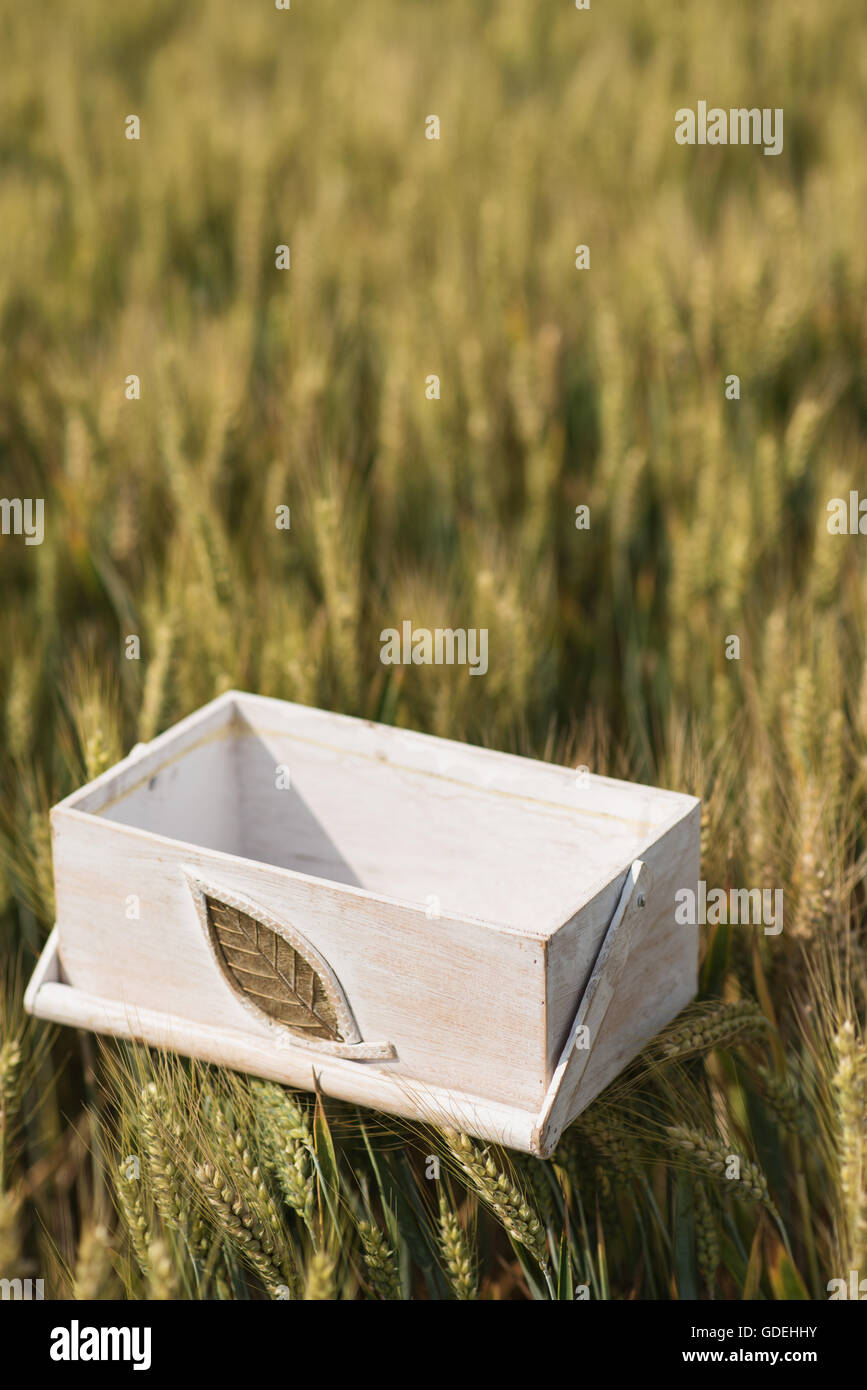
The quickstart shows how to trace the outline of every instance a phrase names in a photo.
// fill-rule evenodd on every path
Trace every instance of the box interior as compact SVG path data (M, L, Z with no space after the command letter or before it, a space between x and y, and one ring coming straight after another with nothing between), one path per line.
M131 764L69 801L77 809L176 840L352 886L449 916L470 917L538 935L554 930L616 875L692 803L689 797L576 773L574 769L503 755L256 697L238 697L198 736L171 744L171 732L160 740L160 751Z

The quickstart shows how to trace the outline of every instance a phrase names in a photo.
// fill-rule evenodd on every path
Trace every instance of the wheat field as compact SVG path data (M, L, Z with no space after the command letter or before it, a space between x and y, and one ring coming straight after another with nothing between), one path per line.
M827 1299L829 1280L867 1271L867 908L867 578L863 536L828 532L828 502L867 485L866 57L856 0L736 0L721 11L692 0L629 0L580 12L568 3L295 0L290 10L209 0L23 5L0 3L0 492L45 500L42 544L0 535L0 921L0 1277L42 1277L52 1299ZM40 1024L22 1014L23 987L54 920L48 807L178 718L233 687L686 791L702 798L702 876L709 885L782 889L786 920L778 936L725 924L703 929L700 997L573 1125L547 1163L212 1068ZM785 109L784 151L677 145L673 113L700 101ZM489 630L489 670L480 680L450 666L383 666L379 632L401 622Z

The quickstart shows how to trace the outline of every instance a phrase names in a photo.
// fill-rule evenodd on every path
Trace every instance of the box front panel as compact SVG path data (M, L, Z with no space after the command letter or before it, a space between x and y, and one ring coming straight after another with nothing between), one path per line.
M211 851L188 847L75 811L58 811L53 817L57 910L63 971L72 985L122 1004L134 1019L136 1009L155 1009L202 1024L274 1041L274 1026L256 1017L244 1004L216 963L184 871L186 865L215 888L242 895L309 941L329 964L346 995L364 1041L392 1041L398 1054L394 1061L358 1062L356 1066L384 1068L396 1076L536 1110L545 1088L544 944L475 923L433 916L333 885Z

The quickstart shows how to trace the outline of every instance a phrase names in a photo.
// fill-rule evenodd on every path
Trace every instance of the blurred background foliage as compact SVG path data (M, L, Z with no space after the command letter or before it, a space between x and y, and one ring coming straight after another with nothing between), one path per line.
M89 1261L131 1293L241 1297L267 1286L252 1267L243 1280L213 1202L220 1260L202 1285L196 1243L158 1203L142 1216L155 1257L137 1264L105 1175L143 1085L161 1087L162 1153L172 1146L171 1097L202 1081L182 1070L125 1084L96 1042L23 1024L20 987L53 920L48 806L220 690L237 687L688 790L704 799L703 875L711 885L783 887L786 925L779 938L720 928L706 942L701 1023L696 1057L673 1073L647 1061L575 1129L558 1167L497 1156L539 1208L555 1273L535 1284L509 1226L459 1163L444 1215L434 1200L424 1220L472 1223L485 1297L562 1292L592 1267L594 1296L814 1296L864 1258L867 1200L864 908L867 588L862 537L828 535L826 505L866 476L867 61L856 0L738 0L719 12L692 0L630 1L581 13L561 0L296 2L290 12L217 0L21 5L0 2L0 476L3 496L45 498L45 543L1 536L2 940L7 980L1 1059L5 1263L51 1270L57 1291L82 1290ZM388 1297L363 1232L328 1219L316 1168L322 1223L298 1238L298 1286ZM418 626L488 627L490 671L482 680L450 667L383 667L378 633L408 617ZM677 146L673 112L698 103L785 108L784 149ZM767 1171L768 1195L740 1205L683 1136L667 1134L689 1112L708 1142L735 1144ZM404 1294L444 1296L389 1205L395 1195L369 1178L361 1217L391 1240ZM214 1155L214 1131L192 1170L172 1164L186 1203ZM256 1107L246 1082L221 1111L240 1134ZM741 1006L761 1011L768 1035L712 1022ZM350 1124L348 1169L375 1160ZM124 659L128 635L141 636L141 661ZM127 115L140 116L141 140L123 138ZM729 373L741 377L740 401L724 398ZM590 246L591 269L575 269L577 244ZM291 531L275 528L277 506L291 507ZM278 245L291 247L291 270L275 269ZM441 119L441 140L424 139L430 113ZM125 399L128 375L141 378L141 400ZM725 659L727 636L740 637L741 660ZM590 530L575 529L578 505L590 505ZM441 399L425 398L428 375L440 376Z

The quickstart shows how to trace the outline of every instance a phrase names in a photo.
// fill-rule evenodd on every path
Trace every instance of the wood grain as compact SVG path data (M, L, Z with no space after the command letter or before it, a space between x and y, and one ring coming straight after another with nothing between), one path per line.
M206 895L207 916L225 973L237 989L249 998L270 1017L305 1036L341 1041L335 1011L321 978L305 958L282 937L252 916Z

